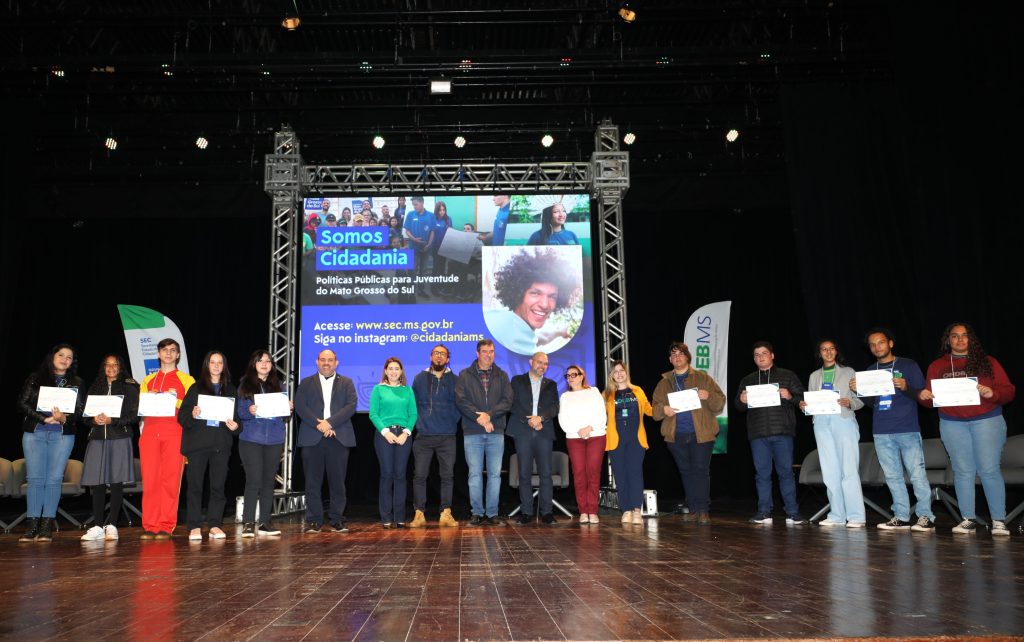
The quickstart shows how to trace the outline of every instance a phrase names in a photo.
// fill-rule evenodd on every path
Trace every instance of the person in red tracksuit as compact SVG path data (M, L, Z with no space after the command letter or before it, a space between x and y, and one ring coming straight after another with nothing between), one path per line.
M185 460L181 453L182 429L175 416L165 417L146 417L142 425L139 446L141 470L144 487L142 510L143 539L169 539L176 525L180 487ZM194 383L193 377L176 369L180 358L180 346L175 340L167 338L158 343L160 370L145 377L141 384L141 393L170 393L176 396L179 409L187 391Z

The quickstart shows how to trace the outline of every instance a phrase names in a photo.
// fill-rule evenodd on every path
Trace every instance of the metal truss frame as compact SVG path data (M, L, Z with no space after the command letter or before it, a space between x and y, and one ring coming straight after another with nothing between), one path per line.
M274 134L274 153L266 155L265 190L273 201L271 267L269 349L277 365L290 376L297 371L296 327L297 313L297 282L302 214L302 199L305 194L334 195L369 195L401 192L454 193L484 193L488 192L539 193L589 192L597 202L598 262L601 304L602 351L606 360L621 359L628 362L628 345L622 199L630 185L628 152L619 151L618 127L606 119L599 124L595 136L595 149L589 161L567 162L507 163L481 161L416 164L302 165L298 139L289 126ZM285 449L277 492L279 496L292 494L292 422L288 423ZM275 511L302 510L301 501L275 500ZM610 489L602 489L602 503L609 491L614 495L614 481Z

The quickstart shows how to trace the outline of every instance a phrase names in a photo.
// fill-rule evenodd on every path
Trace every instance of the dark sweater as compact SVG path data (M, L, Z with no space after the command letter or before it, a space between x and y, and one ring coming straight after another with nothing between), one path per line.
M447 368L439 380L429 369L417 374L412 384L417 406L416 434L428 436L456 436L460 414L456 404L455 392L457 377Z
M740 412L747 412L747 434L749 440L774 436L795 436L796 428L795 410L798 406L805 389L796 374L786 369L773 367L767 371L754 371L741 379L734 401L734 408ZM792 396L790 400L782 399L780 406L748 409L747 404L740 402L740 394L749 386L760 384L778 383L780 387L789 390Z
M111 424L104 426L97 425L92 417L87 417L83 419L84 424L90 428L88 436L89 440L100 439L119 439L132 437L132 427L138 420L139 384L134 379L128 378L118 380L109 385L105 377L99 377L89 389L87 395L119 395L123 396L120 418L111 418Z
M206 419L194 419L192 415L193 408L197 405L199 394L211 394L201 391L202 385L198 380L188 391L185 396L178 414L178 421L183 428L182 433L181 454L186 456L192 453L202 451L216 451L231 450L236 431L231 431L224 422L220 422L215 426L209 426ZM233 384L227 382L222 387L218 396L237 398L237 391ZM237 422L237 408L236 407L233 418Z

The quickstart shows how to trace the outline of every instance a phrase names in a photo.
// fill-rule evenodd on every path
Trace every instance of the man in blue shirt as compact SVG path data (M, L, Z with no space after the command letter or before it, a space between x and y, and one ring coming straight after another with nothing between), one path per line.
M873 431L876 453L893 499L893 518L877 526L884 530L910 530L929 533L934 532L934 514L931 509L931 493L924 462L924 455L917 410L917 395L925 385L924 375L916 362L904 357L897 358L893 352L894 342L890 331L879 327L869 331L865 340L877 362L870 369L889 370L892 374L895 394L867 398L873 409ZM911 525L909 498L904 477L904 466L913 487L917 502L914 509L918 519ZM850 390L856 392L856 378L850 381Z
M412 196L411 201L414 210L406 215L403 226L407 234L409 247L415 251L415 272L417 276L432 274L432 257L427 247L431 231L433 227L435 218L433 214L424 209L424 198L420 196ZM416 288L417 294L430 295L428 284L419 283Z
M493 226L492 232L479 235L480 240L485 244L493 246L500 246L504 245L510 211L510 197L507 195L495 195L493 198L494 205L498 207Z

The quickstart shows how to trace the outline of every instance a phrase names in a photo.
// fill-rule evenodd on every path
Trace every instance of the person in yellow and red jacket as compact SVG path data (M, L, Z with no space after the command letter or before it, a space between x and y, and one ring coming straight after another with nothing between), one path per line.
M608 420L606 435L606 445L616 483L619 507L622 512L622 523L643 524L641 509L643 502L643 461L648 444L643 422L643 415L652 416L652 407L642 389L631 384L625 364L621 361L613 361L608 382L604 393Z
M145 490L142 500L142 539L169 539L176 526L180 486L185 460L181 453L182 429L175 416L165 417L147 417L143 420L139 445L141 471ZM176 340L168 338L158 342L158 356L160 363L160 370L144 378L141 384L141 393L170 393L177 397L176 409L179 409L187 391L195 382L193 377L176 369L180 358L180 347Z

